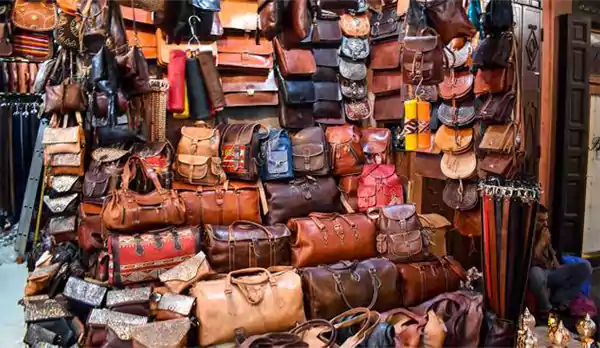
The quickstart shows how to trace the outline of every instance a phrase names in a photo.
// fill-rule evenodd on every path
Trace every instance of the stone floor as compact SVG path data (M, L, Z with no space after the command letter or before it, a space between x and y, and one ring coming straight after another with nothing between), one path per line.
M27 275L27 269L25 264L17 265L19 264L5 262L0 265L0 347L13 348L25 347L22 341L24 335L25 329L22 307L16 303L22 298L23 290Z

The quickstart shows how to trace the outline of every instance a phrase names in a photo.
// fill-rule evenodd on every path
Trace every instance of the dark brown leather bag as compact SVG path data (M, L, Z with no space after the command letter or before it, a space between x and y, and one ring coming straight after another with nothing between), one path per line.
M266 227L250 221L238 220L228 226L220 225L204 225L203 243L209 264L217 273L226 273L237 270L253 267L267 268L273 266L284 266L290 264L290 248L289 244L290 230L283 224L276 224Z
M292 144L294 172L298 175L328 175L330 170L329 151L328 144L326 140L324 132L321 127L307 127L292 135L291 138Z
M487 95L483 104L477 111L477 118L487 124L505 124L509 122L514 106L516 100L514 92L509 92L502 94L489 94Z
M334 213L343 211L340 200L340 192L335 182L331 177L319 178L315 178L306 176L286 182L268 182L264 183L268 210L265 215L265 225L271 225L275 223L286 223L290 218L308 216L311 212Z
M284 78L309 77L316 72L316 63L311 51L307 49L285 49L277 38L273 40L273 42L280 70Z
M441 40L438 34L429 28L423 30L416 36L406 36L404 39L404 45L402 53L403 80L405 84L410 84L421 85L419 84L431 85L438 84L442 82L444 78L444 61L445 57Z
M448 181L443 191L443 195L442 196L444 203L454 210L467 211L475 208L479 201L479 194L476 183L463 183L463 181L452 180Z
M87 252L91 252L101 250L103 249L104 237L102 226L102 221L100 213L101 211L99 207L92 215L88 207L94 207L96 206L86 203L82 203L79 208L78 217L78 236L77 241L80 248Z
M173 182L173 189L177 190L186 207L186 214L185 225L200 225L205 224L224 225L228 225L237 220L245 220L260 223L261 221L259 191L258 183L253 182L231 181L226 181L221 185L211 187L187 184L178 182Z
M258 12L260 24L260 30L264 37L271 41L277 36L282 28L282 23L283 25L285 11L289 1L259 0L258 3Z
M377 96L392 95L396 95L400 97L403 86L403 78L402 71L398 70L388 70L384 71L375 71L373 74L373 78L371 87L371 91Z
M362 172L362 166L365 162L365 159L362 147L360 144L360 128L351 125L341 126L327 127L326 136L331 152L332 174L338 176L358 174Z
M379 12L373 11L370 21L371 23L371 41L376 42L390 39L394 42L397 42L398 35L402 29L402 23L400 17L397 12L397 6L394 2L382 8Z
M312 213L307 217L289 219L288 224L293 236L292 251L292 266L297 267L314 266L334 263L340 260L362 260L376 256L375 243L376 230L373 222L363 214L336 214Z
M511 58L508 68L502 68L488 69L484 70L480 69L476 72L473 91L477 97L485 94L504 93L509 92L512 88L515 75L514 65Z
M371 58L369 68L375 70L396 69L400 66L401 54L401 50L400 43L396 40L384 42L372 46L371 51L370 60Z
M465 9L463 6L463 0L431 0L426 2L427 13L427 17L430 21L432 26L440 35L440 37L444 45L446 45L453 39L459 37L470 38L474 36L476 32L475 29L467 16Z
M391 157L391 131L386 128L363 128L361 138L361 143L365 157L367 163L372 163L385 164L390 163L393 161Z
M289 0L289 4L285 13L285 24L283 28L283 34L281 37L286 47L297 47L301 40L305 39L309 35L311 27L311 18L307 0Z
M458 290L460 285L460 281L464 279L466 272L459 263L446 256L438 260L405 264L395 264L399 274L401 287L400 289L402 302L404 307L417 305L440 294Z
M344 261L331 265L323 265L315 267L308 267L300 269L305 297L305 311L308 319L330 319L351 308L364 307L379 311L383 311L399 307L401 304L398 286L398 274L392 262L382 258L373 258L362 261Z
M216 129L219 130L222 138L220 146L222 162L222 166L228 178L241 180L256 181L258 178L258 162L260 147L260 140L259 131L261 128L261 124L219 124Z

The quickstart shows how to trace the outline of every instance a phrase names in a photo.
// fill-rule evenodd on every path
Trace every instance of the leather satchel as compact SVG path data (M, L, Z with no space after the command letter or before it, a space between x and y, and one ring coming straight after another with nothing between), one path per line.
M227 107L260 106L279 105L278 87L275 78L275 74L272 69L267 76L259 75L238 75L240 74L227 75L221 74L221 82L225 98L225 103Z
M83 90L81 85L77 83L72 83L69 79L65 79L60 85L52 86L45 86L45 98L44 113L49 114L64 114L70 112L77 111L81 112L87 110L87 99L84 95Z
M67 127L68 123L68 116L63 117L63 127L59 127L55 128L49 127L45 129L43 134L42 143L44 146L44 152L46 155L65 154L79 154L83 151L85 144L85 136L81 124L82 120L79 115L78 120L77 118L78 125L70 127ZM58 119L56 116L52 118L55 125L58 121Z
M438 260L405 264L395 264L398 271L400 288L401 299L404 307L414 306L422 303L440 294L458 290L460 285L460 281L464 279L466 272L459 263L447 256Z
M400 121L404 119L404 100L400 93L389 94L375 97L373 115L373 119L380 122L391 121L395 120Z
M209 185L217 185L221 184L226 180L226 176L221 165L221 160L219 156L220 134L218 130L210 128L207 124L199 120L194 127L181 127L181 138L177 148L177 153L173 168L178 180L192 184Z
M316 63L311 51L307 49L285 49L276 37L273 41L279 67L281 73L284 78L289 79L304 77L309 77L316 72Z
M364 37L369 34L371 29L370 24L369 17L365 14L353 14L345 13L340 16L340 26L343 33L347 37Z
M380 96L391 95L401 96L401 92L403 88L403 81L402 72L399 70L388 70L384 71L377 71L373 72L372 88L371 90L376 97Z
M371 24L370 37L373 42L379 42L385 40L392 39L392 42L397 42L396 39L402 29L402 24L396 8L396 4L392 3L392 4L385 6L379 11L372 11L371 19L370 20Z
M328 143L325 137L325 133L321 127L307 127L292 135L293 167L294 172L299 175L328 175L330 170L330 165Z
M429 236L420 228L422 227L416 213L416 207L411 204L401 204L369 209L367 215L372 219L376 221L379 233L377 236L377 250L380 256L388 259L395 263L400 262L413 262L420 261L429 257L428 247L429 243Z
M204 225L203 244L209 263L217 273L225 273L251 267L268 268L274 266L284 266L290 264L290 230L283 224L275 224L271 226L265 226L249 221L238 220L228 226L218 225Z
M221 38L217 41L218 59L218 66L219 70L224 70L241 71L254 74L267 75L273 67L273 47L266 39L262 39L257 43L253 38L246 36L234 36L230 35Z
M476 96L479 96L487 94L503 93L510 92L513 87L513 83L515 76L514 65L511 61L507 68L497 68L484 70L480 69L476 72L473 90Z
M254 181L258 179L259 168L258 163L261 136L258 134L261 128L261 124L219 124L216 129L221 133L221 141L220 148L222 159L222 165L225 172L227 173L227 177L231 179Z
M402 304L399 297L398 280L398 273L391 261L381 258L372 258L364 261L342 261L336 264L302 268L299 272L303 282L304 288L306 312L309 319L330 319L349 309L363 307L379 311L383 311L398 307Z
M404 39L404 45L402 53L403 79L404 83L418 85L422 84L429 85L441 83L444 79L444 59L443 46L439 35L433 29L428 28L423 30L416 36L406 36Z
M344 126L327 127L326 136L331 152L332 174L336 176L340 176L356 174L360 173L365 160L364 154L360 142L360 130L357 126L350 125Z
M310 80L289 80L284 78L279 67L274 70L276 71L279 84L283 97L284 104L291 106L297 107L307 106L307 104L313 104L317 102L315 86L314 82Z
M485 98L483 104L477 111L477 118L486 124L505 124L510 121L516 100L514 92L506 92L508 93L494 94L488 94Z
M444 44L448 44L453 39L459 37L472 38L476 32L471 22L467 16L462 0L435 0L433 1L427 1L425 5L427 12L427 17L433 27L440 35L440 37Z
M510 124L500 125L491 125L487 127L479 145L479 149L488 152L511 153L515 144L515 126L511 122Z
M369 68L373 70L379 70L396 69L400 67L401 54L401 50L400 43L396 40L392 40L394 41L389 41L378 43L371 48L370 63Z
M489 173L501 176L511 177L516 168L515 157L511 154L500 154L490 153L485 155L485 158L479 162L479 169Z
M260 223L261 221L259 191L258 183L253 182L231 181L225 181L222 185L212 186L205 186L193 185L175 182L172 187L179 192L179 196L183 201L185 205L185 225L190 225L194 226L203 224L228 225L237 220L245 220Z
M132 235L116 234L109 235L106 240L107 252L113 266L109 267L108 280L111 285L120 287L131 284L156 280L161 274L200 252L201 240L199 227L178 227Z
M464 183L462 181L449 181L444 188L442 196L444 203L454 210L465 211L473 209L477 206L479 194L476 183Z
M30 31L39 32L48 32L54 30L57 24L57 13L55 3L51 2L39 1L35 2L23 0L15 0L12 12L12 23L18 28Z
M452 69L446 75L443 82L438 85L439 89L439 93L442 98L446 100L459 100L464 98L468 96L472 90L474 77L469 71L461 71L457 72Z
M287 132L283 129L271 128L268 133L265 140L262 141L261 146L261 158L262 162L261 171L261 179L265 181L285 179L290 179L294 177L293 168L292 146L290 138Z
M167 271L159 275L159 280L172 292L177 294L181 293L186 289L190 287L198 281L208 277L215 273L208 261L205 254L202 251L183 262Z
M436 145L444 152L449 152L457 154L461 154L470 150L473 142L473 128L453 128L445 125L441 125L436 132L434 139Z
M358 195L358 203L360 212L365 212L372 207L380 207L395 204L402 204L404 201L404 191L402 181L395 172L395 164L365 164L359 178Z
M297 267L314 266L334 263L340 260L362 260L376 256L375 243L376 230L372 221L363 214L310 213L308 217L296 218L288 220L288 226L292 232L292 266Z
M336 16L331 16L331 18L325 18L324 13L325 12L321 11L321 16L317 17L321 17L313 20L311 41L313 45L325 45L338 46L341 42L342 38L342 34L340 26Z
M290 218L306 216L315 211L319 212L328 213L343 212L340 200L340 192L335 182L331 177L315 178L306 176L298 178L287 182L268 182L264 184L268 210L265 216L264 224L271 225L277 223L286 223Z
M191 289L190 294L196 298L196 316L200 322L198 338L200 346L207 346L232 341L238 328L242 328L247 335L261 334L265 332L279 332L289 330L297 324L305 321L301 279L293 270L273 272L260 268L250 268L229 273L226 278L199 282Z
M385 128L364 128L361 133L362 133L360 141L366 161L366 163L370 164L374 163L379 164L385 164L392 163L391 152L391 133L389 129Z
M170 225L182 225L185 221L185 205L174 190L167 190L163 188L154 170L150 170L141 158L137 156L132 156L125 165L122 177L121 188L113 192L111 196L104 203L102 214L103 223L108 229L121 232L130 233L142 230L148 230ZM154 185L155 190L147 194L141 194L129 189L130 182L136 175L138 168L142 170L144 176L148 176Z

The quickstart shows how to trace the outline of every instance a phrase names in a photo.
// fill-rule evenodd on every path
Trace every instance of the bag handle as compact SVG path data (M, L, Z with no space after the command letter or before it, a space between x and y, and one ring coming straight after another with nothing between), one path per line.
M235 242L235 238L233 234L234 227L237 226L251 226L256 228L262 231L267 235L269 239L273 240L274 238L273 234L269 231L266 227L251 221L243 220L236 220L229 226L228 233L228 238L230 243Z
M122 178L121 189L125 190L129 190L129 185L131 181L135 176L137 168L136 163L142 168L143 175L150 178L154 185L156 191L160 193L165 191L161 184L155 171L147 166L141 157L134 155L129 158L126 163L123 170Z
M226 297L228 300L228 310L229 314L234 316L236 315L234 306L233 295L233 288L234 284L237 285L238 290L243 294L247 302L255 306L263 300L263 296L251 296L245 287L245 285L255 285L262 284L268 281L276 302L281 308L282 304L280 300L277 289L277 283L270 271L264 268L255 267L253 268L249 268L233 271L227 274L224 292ZM254 281L247 278L245 280L233 278L234 275L239 275L250 274L252 273L260 273L264 274L266 278L259 278Z
M355 335L347 339L339 348L353 348L357 346L368 338L374 330L376 326L380 323L381 319L381 315L375 311L369 311L364 320L365 324L361 328Z
M324 344L323 348L327 348L331 347L335 344L337 337L338 332L331 322L323 319L313 319L300 324L288 332L292 334L298 335L302 338L304 333L314 328L322 327L326 327L325 331L331 332L331 336L327 342L323 342Z
M425 326L427 322L427 321L424 316L419 315L404 308L396 308L398 309L393 309L385 313L382 317L382 321L387 323L392 324L391 321L393 317L394 316L400 314L405 316L412 320L416 321L419 326Z
M371 278L373 289L373 296L371 301L367 308L370 309L376 304L379 294L379 290L381 287L381 281L377 275L375 268L369 268L368 272ZM345 297L344 287L341 280L341 276L328 266L323 266L332 273L332 276L336 285L335 288L336 292L340 295L342 299L348 308L355 308L349 302L346 296ZM354 262L352 269L351 278L360 280L360 276L356 273L354 273L355 268L358 264L358 262Z

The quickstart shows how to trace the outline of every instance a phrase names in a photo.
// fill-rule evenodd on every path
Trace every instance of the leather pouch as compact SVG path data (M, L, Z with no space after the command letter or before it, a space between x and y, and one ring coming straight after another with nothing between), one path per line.
M339 64L339 68L340 74L343 78L348 79L354 81L361 81L367 77L367 68L364 62L358 61L354 61L348 58L342 57Z
M46 184L48 189L47 194L51 197L55 197L64 195L70 193L76 193L81 192L82 186L81 180L78 176L60 175L58 176L53 176L49 177Z
M374 42L390 39L395 42L402 28L400 17L397 12L396 4L392 4L383 7L382 11L372 11L370 22L371 23L370 38Z
M44 113L52 115L53 114L63 114L75 111L85 111L87 107L87 98L84 96L82 88L79 84L70 82L69 80L65 80L60 85L54 86L45 86L45 98Z
M159 321L175 319L186 318L189 316L193 308L195 301L194 297L171 293L166 293L161 296L157 306L156 319Z
M325 138L325 133L321 127L307 127L292 135L293 163L295 173L299 175L327 175L330 169L330 165L328 144Z
M12 12L12 23L18 28L30 31L39 32L46 32L51 31L56 27L57 23L56 6L54 3L40 2L31 2L23 0L16 0Z
M485 98L483 104L477 111L477 118L487 124L504 124L510 121L516 100L515 95L512 91L507 93L495 94L488 94Z
M142 287L138 288L134 288L119 290L111 290L107 292L106 299L106 307L112 311L148 317L150 310L150 298L152 294L152 289L149 287Z
M279 103L278 88L275 78L275 73L272 69L267 76L259 75L221 75L221 82L225 99L225 103L227 107L261 106L277 105Z
M473 90L476 96L492 93L505 93L510 91L513 87L514 73L514 65L511 63L508 68L502 68L488 69L484 70L480 69L476 72Z
M479 193L478 195L477 185L473 183L463 183L463 181L449 181L445 186L442 197L445 204L455 210L465 211L470 210L476 207L479 201L478 199Z
M344 114L347 119L351 121L357 122L368 119L371 114L371 106L368 99L364 99L360 100L343 100L343 108Z
M473 140L473 128L454 128L443 125L440 126L435 134L434 142L444 152L448 152L460 154L468 151L471 147Z
M440 167L443 175L444 175L448 178L457 180L469 178L475 174L477 167L477 160L474 151L470 150L460 154L444 153L440 163Z
M91 309L100 307L103 302L108 288L71 276L68 280L63 291L63 294L67 299L71 308L75 314L85 316L86 318Z
M84 171L84 153L83 149L77 154L72 154L68 153L62 154L44 154L44 163L46 166L50 166L50 175L70 175L83 176L85 172Z
M225 107L225 99L223 89L220 81L221 81L220 75L215 65L215 62L212 53L204 51L205 52L198 52L195 56L199 63L200 68L205 84L209 101L213 110L220 111Z
M187 318L182 318L180 319L176 319L154 322L143 325L135 326L131 328L131 336L134 347L139 348L165 347L182 348L187 346L188 337L188 333L191 327L191 321Z
M228 36L222 38L217 41L218 59L218 64L219 70L232 70L250 72L257 74L267 75L269 70L273 68L273 47L266 39L260 39L258 46L253 38L246 36Z
M356 81L348 80L340 77L340 87L342 95L347 98L352 99L363 99L367 98L367 85L366 80L360 81Z
M401 54L401 50L400 43L396 40L378 43L371 47L370 63L369 68L375 70L397 69L400 65Z
M33 272L29 274L27 279L27 283L25 287L25 296L30 296L42 294L47 288L50 282L54 276L58 271L60 267L60 264L56 263L48 266L40 267L36 267Z
M46 211L50 216L65 215L69 215L74 213L77 211L77 207L79 203L78 199L79 195L78 193L73 193L68 195L59 197L52 198L46 194L43 199Z
M312 52L314 57L315 62L318 67L322 67L337 68L339 65L339 56L336 48L313 48Z
M179 294L200 280L215 273L209 264L205 254L202 252L199 253L158 276L160 280L171 292Z
M370 32L370 22L368 16L365 14L356 14L354 15L346 13L340 16L340 26L344 36L349 37L363 37L367 36Z
M309 77L316 72L316 63L311 51L307 49L285 49L278 39L274 39L273 42L279 66L279 70L284 78L289 79L305 77Z
M58 19L54 34L55 39L60 46L67 49L76 51L80 48L79 33L80 35L79 29L81 25L81 18L73 14L69 14L65 12L58 13Z
M312 29L312 44L327 45L340 45L342 38L342 34L339 23L337 19L316 19L313 24Z
M369 56L370 52L370 48L369 44L368 39L364 38L353 37L349 37L343 36L342 41L341 47L340 49L341 55L352 59L354 60L365 59Z
M360 141L366 161L366 163L372 163L383 164L392 163L391 152L391 133L389 129L385 128L364 128L362 132Z
M185 74L186 54L184 51L174 50L170 52L170 62L167 68L167 74L169 82L168 99L167 110L174 113L180 113L184 111L185 105Z
M468 96L469 96L473 86L474 77L469 71L455 72L455 70L451 70L445 77L443 82L438 85L439 89L439 93L442 98L446 100L450 100L454 99L459 100Z
M479 145L479 149L488 152L502 152L507 153L511 152L514 146L514 135L515 129L513 123L505 125L491 125L487 127Z
M417 85L422 84L430 85L442 83L444 76L444 58L443 47L438 34L429 29L422 30L419 36L406 36L404 39L404 44L401 61L402 61L404 83Z
M373 118L378 121L404 120L404 100L400 94L388 94L390 95L378 96L375 98L374 107Z
M327 127L326 136L330 148L332 161L332 174L336 176L340 176L358 174L362 171L362 166L365 162L365 158L360 143L360 129L354 125L343 126Z
M77 237L76 224L76 215L70 216L60 216L52 217L48 222L47 226L47 230L50 235L56 243L60 243L64 242L75 241Z

